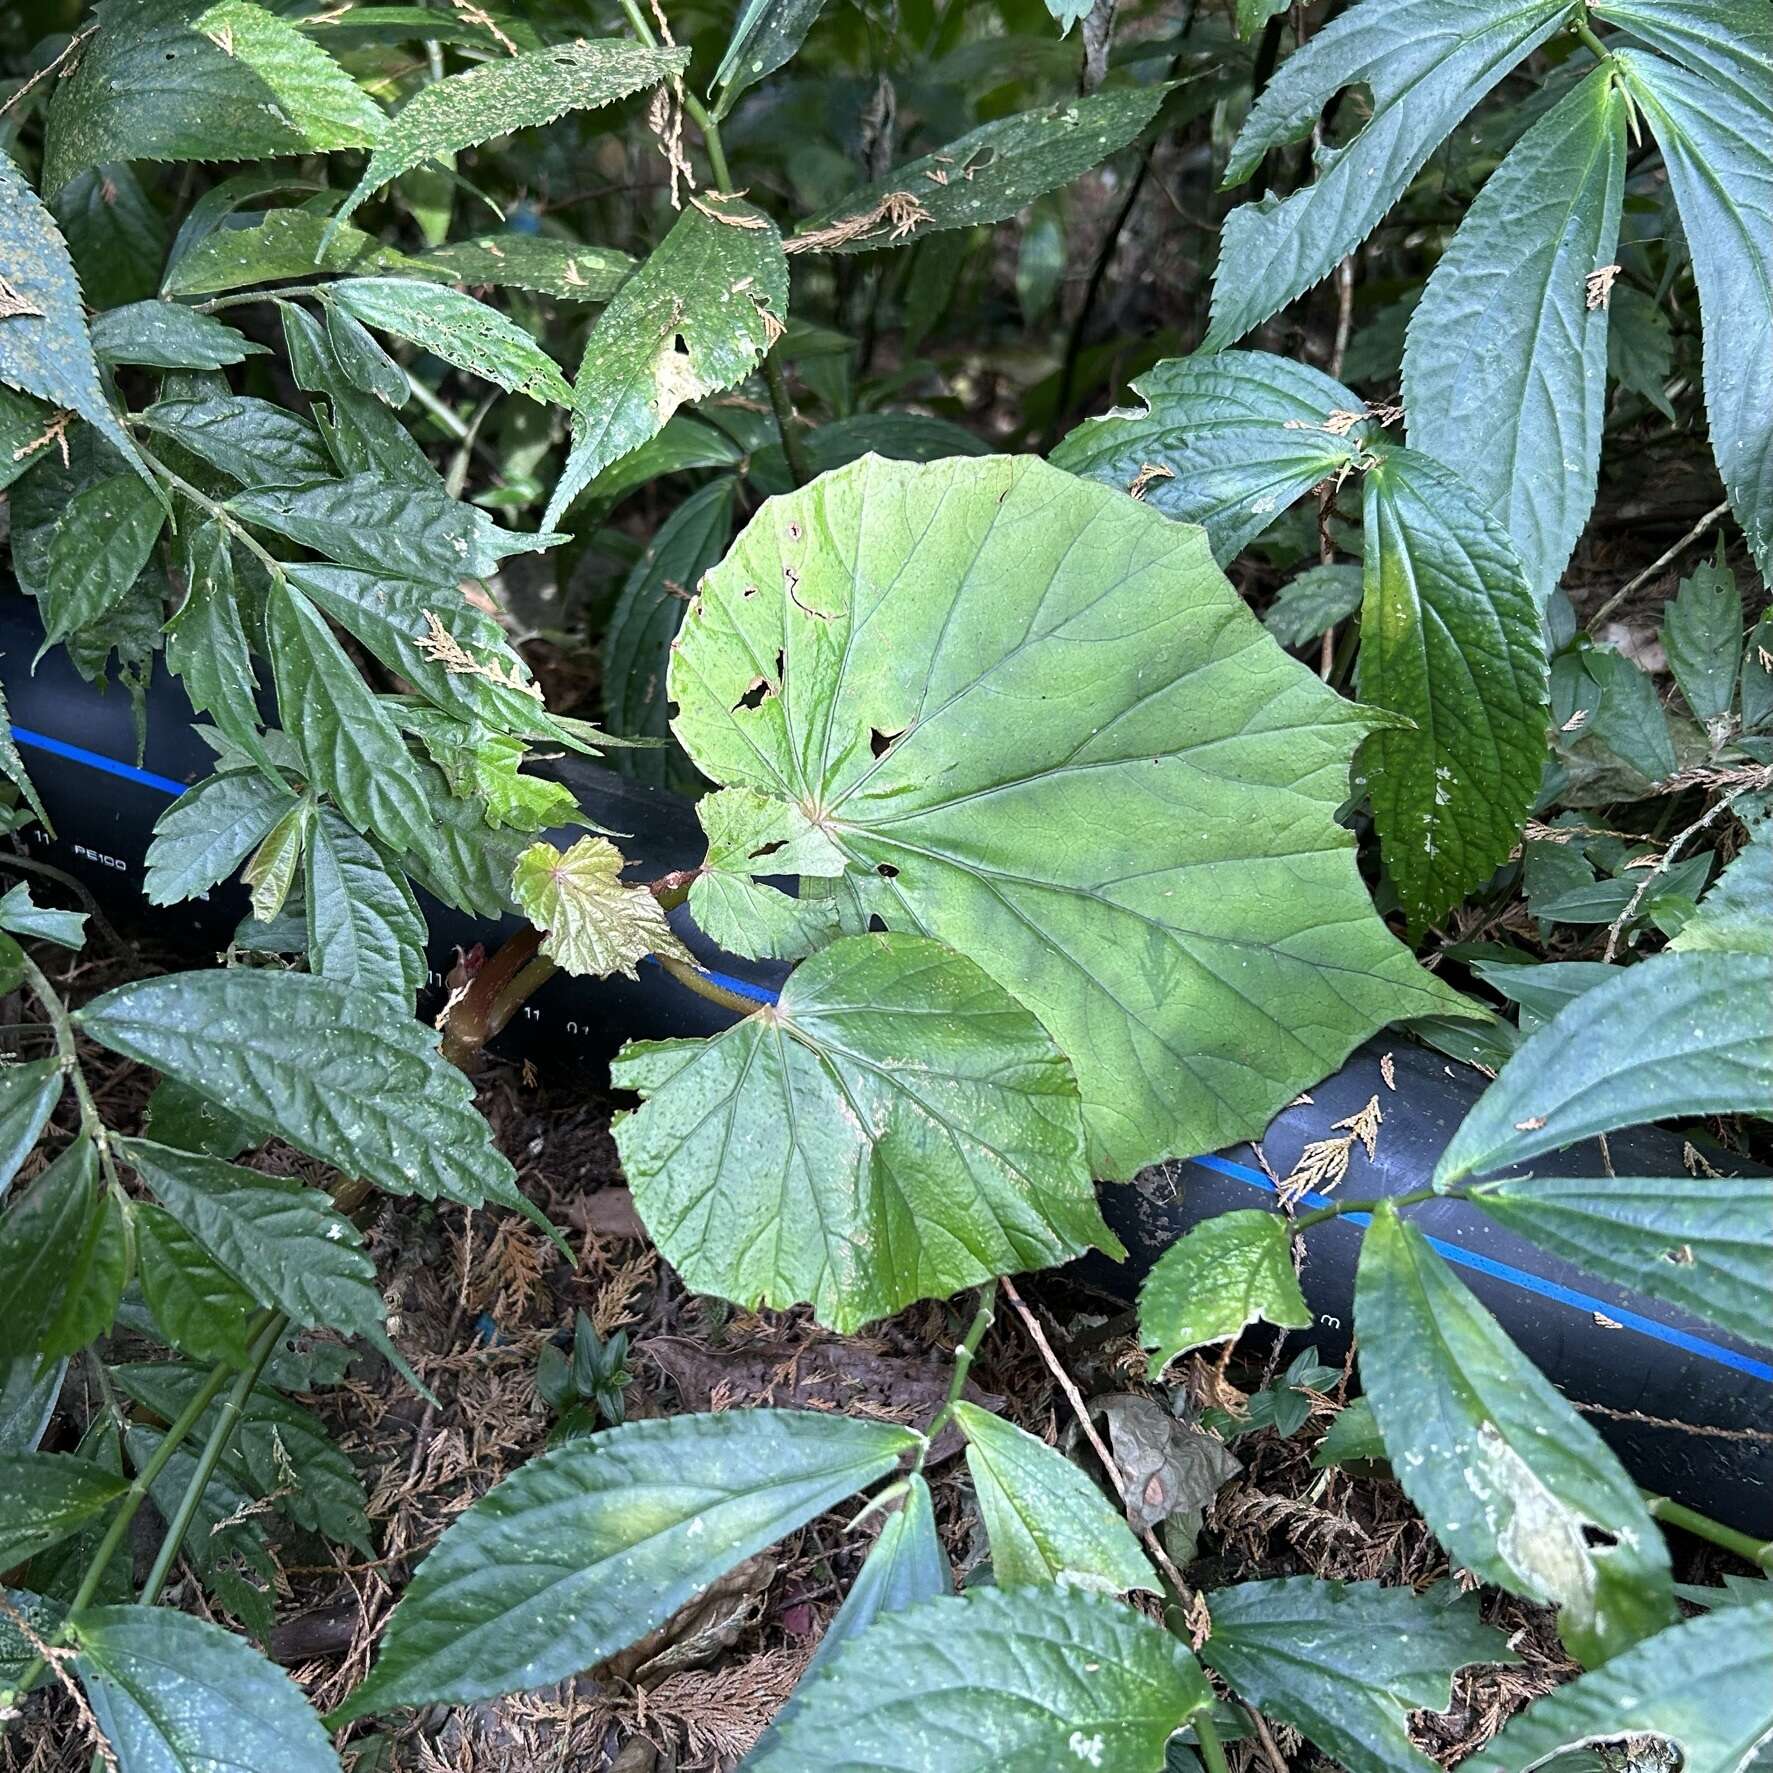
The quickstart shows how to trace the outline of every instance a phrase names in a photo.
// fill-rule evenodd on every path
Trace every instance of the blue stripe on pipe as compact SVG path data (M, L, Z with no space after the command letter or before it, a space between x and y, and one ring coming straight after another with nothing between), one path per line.
M173 796L184 795L189 785L46 735L15 726L11 734L18 743Z
M1448 1263L1497 1278L1522 1290L1572 1308L1603 1315L1627 1328L1700 1358L1762 1380L1773 1382L1773 1365L1704 1338L1438 1238L1430 1236L1426 1240ZM1189 1160L1199 1166L1275 1194L1278 1190L1268 1176L1251 1166L1210 1154ZM1328 1197L1307 1192L1298 1199L1313 1210L1334 1204ZM1370 1222L1370 1214L1352 1213L1345 1215L1346 1223L1362 1225Z
M1449 1263L1499 1279L1520 1289L1576 1309L1602 1313L1623 1326L1692 1355L1772 1383L1773 1365L1614 1305L1431 1236L1427 1240ZM188 785L66 742L16 726L11 731L19 743L173 796L184 794ZM1208 1153L1190 1160L1199 1166L1275 1194L1275 1184L1258 1169ZM719 971L703 968L712 982L758 1003L776 1003L780 995L771 988ZM1333 1204L1327 1196L1307 1192L1298 1198L1312 1210ZM1348 1223L1368 1223L1367 1214L1348 1214Z

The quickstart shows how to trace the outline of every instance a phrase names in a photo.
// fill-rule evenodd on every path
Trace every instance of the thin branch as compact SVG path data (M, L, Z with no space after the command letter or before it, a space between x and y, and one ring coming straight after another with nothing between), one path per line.
M1585 626L1588 633L1594 634L1622 603L1675 559L1731 508L1726 500L1705 513L1691 529L1651 564L1605 602L1589 619Z

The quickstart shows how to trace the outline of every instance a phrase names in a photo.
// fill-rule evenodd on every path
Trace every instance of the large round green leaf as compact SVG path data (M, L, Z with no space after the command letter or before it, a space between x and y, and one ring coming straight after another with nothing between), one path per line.
M890 927L925 932L970 955L1039 1017L1077 1069L1097 1173L1122 1177L1163 1155L1212 1149L1259 1132L1273 1113L1390 1019L1460 1009L1463 1000L1422 971L1374 915L1336 811L1347 795L1350 755L1378 717L1339 698L1268 637L1214 565L1202 532L1036 460L998 457L910 465L867 457L763 508L690 606L669 680L679 739L706 774L798 807L850 861L844 884Z
M924 1297L941 1297L1000 1274L1053 1265L1094 1246L1120 1251L1100 1215L1085 1158L1081 1104L1072 1072L1038 1021L969 960L924 937L878 933L836 941L794 972L779 1000L712 1040L629 1044L612 1067L612 1081L649 1099L614 1130L636 1205L662 1251L690 1287L750 1305L811 1303L820 1321L845 1332Z

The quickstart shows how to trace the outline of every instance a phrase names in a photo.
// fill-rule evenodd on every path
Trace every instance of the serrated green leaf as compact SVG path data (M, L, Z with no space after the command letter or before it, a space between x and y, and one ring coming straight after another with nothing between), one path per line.
M666 739L670 735L666 680L671 646L689 599L705 573L723 556L730 541L738 486L736 477L724 476L686 498L657 530L626 580L614 606L602 642L602 692L610 731L625 737ZM662 786L672 775L673 755L663 747L625 751L619 762L624 775Z
M261 923L272 923L280 915L301 861L315 807L313 799L304 799L291 809L265 837L242 869L241 882L251 890L252 915Z
M802 223L789 245L793 251L863 252L898 245L932 232L1007 220L1035 198L1065 186L1130 144L1152 122L1170 89L1166 83L1139 86L1116 86L986 123L935 151L897 167L877 184L854 193Z
M223 1160L236 1157L257 1142L252 1131L197 1091L168 1078L162 1078L153 1090L147 1102L144 1135L156 1143L183 1151L200 1152Z
M14 785L27 807L50 836L55 836L55 830L27 770L13 735L9 713L4 696L0 693L0 770ZM0 451L4 451L4 442L0 440Z
M711 86L720 95L712 110L716 122L722 121L740 95L782 67L796 54L824 5L826 0L744 0Z
M330 809L322 809L309 835L304 898L310 971L387 1004L401 1015L411 1015L414 996L426 979L426 925L404 876L391 868L373 845Z
M33 903L28 882L19 882L0 896L0 929L29 940L46 940L72 950L79 950L85 943L86 912L72 912L50 907L39 907Z
M386 125L382 112L326 53L271 11L239 0L103 0L95 9L97 30L61 77L49 109L44 154L44 187L54 193L78 172L110 160L237 160L372 146Z
M275 1497L277 1506L299 1525L354 1546L370 1556L363 1487L349 1459L336 1447L315 1415L261 1384L244 1399L223 1463L238 1484L262 1497ZM132 1363L111 1369L117 1388L167 1421L175 1420L190 1403L206 1377L200 1368L177 1364ZM201 1446L224 1407L218 1401L200 1417L191 1437Z
M0 1588L6 1604L0 1607L0 1690L15 1690L30 1669L41 1668L34 1685L53 1679L53 1675L43 1666L36 1646L55 1637L65 1610L60 1604L41 1595L22 1590Z
M408 375L359 320L328 300L323 308L323 325L332 354L347 381L360 393L374 397L393 410L403 407L410 397L411 389Z
M1346 797L1348 760L1370 720L1274 643L1212 564L1203 533L1033 459L990 457L914 466L866 458L764 508L705 581L673 654L674 731L705 775L800 809L848 862L867 913L958 947L1039 1018L1078 1072L1097 1176L1124 1176L1169 1153L1210 1150L1261 1132L1269 1117L1391 1018L1463 1010L1465 1001L1423 973L1373 913L1336 811Z
M788 270L779 233L765 214L735 199L709 198L685 210L661 243L611 300L589 334L573 388L570 450L542 523L548 530L603 470L655 436L681 405L733 385L755 370L786 322L789 298Z
M1757 0L1593 0L1591 14L1625 30L1633 37L1710 81L1730 85L1739 95L1764 104L1773 85L1773 21Z
M1580 669L1599 692L1588 720L1579 729L1578 742L1589 740L1635 770L1647 783L1661 782L1675 771L1677 760L1668 724L1653 680L1631 660L1616 652L1591 647L1580 654Z
M1375 430L1359 397L1310 366L1264 353L1229 351L1218 356L1167 359L1130 386L1146 403L1145 410L1118 409L1078 426L1051 453L1055 465L1130 492L1171 518L1205 525L1215 560L1224 565L1273 523L1277 516L1319 482L1344 475L1365 458L1365 446Z
M1436 1765L1411 1742L1406 1727L1410 1710L1445 1712L1451 1704L1453 1674L1473 1663L1515 1664L1502 1633L1478 1620L1476 1595L1423 1595L1406 1588L1292 1577L1215 1589L1211 1596L1212 1631L1199 1652L1239 1696L1268 1716L1291 1725L1352 1773L1428 1773Z
M1251 1322L1264 1321L1286 1328L1308 1329L1314 1320L1303 1298L1292 1263L1290 1229L1283 1215L1259 1210L1241 1210L1217 1215L1194 1227L1165 1251L1148 1275L1139 1296L1141 1343L1152 1350L1150 1373L1155 1380L1175 1357L1189 1349L1235 1339Z
M247 1170L200 1152L184 1152L146 1140L117 1139L117 1149L138 1172L165 1210L260 1302L277 1307L298 1324L373 1337L381 1330L386 1313L376 1284L374 1264L361 1247L362 1237L321 1192L296 1180Z
M359 49L399 43L432 41L509 52L501 33L524 49L539 47L533 25L506 12L496 13L476 6L472 14L460 12L440 13L425 5L360 4L344 12L334 11L311 14L299 20L300 27L335 51L342 48Z
M7 1276L9 1290L7 1311L0 1315L0 1359L46 1354L68 1284L90 1260L91 1235L97 1228L99 1209L96 1154L90 1140L83 1136L65 1149L0 1218L0 1272Z
M137 1203L134 1216L142 1291L155 1324L169 1344L198 1361L246 1368L250 1359L248 1327L259 1306L253 1295L209 1254L200 1242L170 1213L146 1203Z
M416 1023L387 1018L384 1007L328 980L290 973L232 969L171 974L114 988L78 1011L79 1025L100 1044L184 1082L251 1125L263 1139L276 1134L315 1158L394 1193L514 1204L513 1171L494 1149L465 1077L440 1057L434 1032Z
M363 324L410 341L435 356L511 392L519 392L540 403L570 404L573 394L557 366L527 332L499 312L452 288L409 278L351 278L329 286L329 307L343 310Z
M518 858L510 886L519 908L545 936L540 951L571 973L603 978L615 973L637 979L639 961L654 953L695 965L694 958L669 926L657 899L646 886L622 883L620 873L625 864L620 851L603 836L581 837L564 853L546 841L529 845Z
M0 330L0 383L78 414L112 445L149 486L157 484L109 405L100 383L79 286L65 242L9 155L0 154L0 263L5 265L6 310Z
M1370 1400L1360 1396L1339 1409L1313 1457L1313 1468L1336 1466L1359 1461L1378 1461L1387 1458L1384 1442L1373 1415Z
M1559 1634L1576 1657L1591 1667L1666 1625L1674 1616L1667 1549L1635 1486L1596 1432L1528 1360L1416 1230L1387 1203L1375 1214L1361 1247L1355 1302L1362 1380L1398 1480L1452 1557L1483 1580L1559 1609Z
M11 1569L79 1529L82 1525L105 1511L128 1487L123 1480L99 1466L63 1453L30 1452L0 1456L0 1568Z
M838 907L828 899L790 896L772 886L739 875L718 871L700 875L691 883L688 904L697 927L725 951L751 959L798 959L829 943L840 931Z
M106 311L95 318L91 331L95 354L100 362L191 370L214 369L244 361L250 355L265 354L268 348L248 340L243 334L217 320L171 302L146 300Z
M1458 478L1415 450L1386 450L1364 479L1365 579L1357 686L1362 699L1414 723L1380 730L1369 741L1362 756L1385 866L1415 927L1431 922L1508 858L1538 796L1548 745L1548 670L1538 606L1519 557L1506 534Z
M380 186L428 160L518 130L548 124L569 111L598 107L683 72L689 51L675 48L653 49L623 39L580 39L531 52L492 60L420 88L388 124L360 180L336 215L341 223Z
M1361 0L1321 29L1281 65L1252 108L1232 149L1224 183L1235 186L1254 173L1267 151L1305 137L1336 92L1358 85L1370 96L1367 119L1345 146L1319 151L1317 180L1281 199L1271 194L1234 210L1224 223L1206 350L1227 346L1321 280L1372 230L1447 134L1511 69L1569 19L1575 0L1525 0L1504 9L1491 0L1444 0L1429 9L1385 0Z
M10 1065L0 1070L0 1200L4 1199L21 1164L33 1150L63 1092L66 1077L58 1056L30 1063Z
M204 398L159 401L140 415L142 422L248 487L296 485L329 476L333 466L313 425L299 415L270 402L244 396L221 395Z
M144 189L132 166L115 160L80 173L52 195L50 207L66 239L87 305L100 314L154 295L171 236L169 222Z
M340 1763L319 1720L291 1679L241 1638L216 1625L165 1607L118 1606L87 1609L72 1619L76 1669L101 1730L117 1754L122 1773L193 1773L215 1763L224 1744L229 1765L280 1769L282 1773L341 1773Z
M168 905L196 897L228 878L272 829L296 804L293 794L256 772L237 771L210 777L189 790L161 814L147 852L142 890L151 905Z
M0 1364L0 1453L21 1453L35 1451L43 1439L58 1403L68 1364L66 1358L45 1362L27 1354Z
M162 294L179 297L208 296L263 284L310 280L317 274L369 274L409 270L414 261L405 254L352 227L336 227L325 213L310 209L288 208L229 218L227 224L215 228L178 256L165 277Z
M48 428L52 413L48 406L0 383L0 490L4 490L34 465L42 451L54 447L55 437Z
M1118 1592L1133 1590L1159 1592L1156 1577L1125 1519L1075 1464L1025 1431L986 1410L960 1400L953 1415L967 1442L966 1460L990 1543L993 1579L1000 1588L1053 1584Z
M888 1424L799 1411L737 1410L636 1422L557 1447L524 1465L460 1515L426 1557L387 1624L377 1665L330 1720L334 1725L371 1712L439 1700L456 1703L550 1683L600 1661L651 1630L724 1572L888 1472L918 1441L909 1430Z
M1363 567L1354 563L1331 563L1305 569L1283 586L1262 618L1264 625L1283 646L1296 647L1310 644L1359 608L1363 592Z
M47 591L41 600L45 631L44 650L75 632L98 622L126 598L149 560L167 514L155 490L131 473L113 475L78 493L65 511L49 546Z
M1763 824L1736 858L1724 868L1669 946L1676 952L1724 950L1773 960L1773 831Z
M1762 1177L1621 1177L1596 1180L1556 1177L1483 1184L1471 1196L1489 1217L1583 1269L1622 1286L1660 1298L1761 1345L1773 1345L1773 1182Z
M408 699L394 707L394 717L403 730L417 737L445 776L452 794L477 806L489 825L528 833L586 822L574 794L564 784L521 772L527 754L524 740L493 730L476 718L462 718L459 711L447 713Z
M1632 1736L1661 1738L1676 1745L1682 1773L1747 1773L1758 1764L1756 1750L1773 1730L1773 1600L1754 1607L1722 1609L1672 1626L1574 1681L1557 1687L1536 1700L1463 1764L1468 1773L1516 1773L1525 1768L1551 1767L1560 1750Z
M1734 706L1743 645L1744 611L1734 573L1724 564L1721 553L1715 562L1704 562L1680 582L1677 595L1664 606L1661 633L1670 668L1695 718L1705 724L1727 717Z
M1626 283L1615 283L1607 302L1607 375L1623 388L1644 398L1672 422L1676 414L1667 392L1673 365L1673 342L1669 320L1655 300Z
M1721 951L1658 955L1579 997L1523 1045L1459 1127L1436 1168L1434 1182L1441 1189L1601 1133L1674 1116L1773 1112L1773 958Z
M1160 1773L1167 1741L1187 1719L1212 1705L1211 1691L1195 1660L1179 1640L1111 1597L1055 1588L1012 1591L981 1589L891 1612L841 1648L819 1679L803 1688L795 1711L752 1765L755 1773L1012 1773L1099 1765L1116 1773Z
M1614 56L1632 97L1659 145L1694 266L1703 320L1703 383L1712 448L1729 500L1763 578L1773 581L1773 381L1754 368L1773 357L1773 232L1761 225L1773 204L1773 72L1763 68L1757 86L1727 84L1651 54L1621 48Z
M810 1303L819 1321L844 1333L924 1297L943 1297L999 1274L1052 1265L1093 1246L1119 1251L1097 1208L1083 1155L1081 1112L1071 1071L1039 1023L968 959L918 935L850 936L823 949L793 972L780 998L709 1041L630 1042L612 1065L612 1081L647 1098L640 1110L617 1123L616 1140L638 1210L662 1252L690 1287L750 1306Z
M504 233L440 246L409 261L409 274L436 277L471 286L514 287L573 301L600 302L608 300L636 267L636 260L611 247L586 245L549 237Z
M1403 362L1403 397L1410 443L1459 475L1512 538L1542 608L1555 588L1593 505L1606 407L1608 301L1589 280L1616 264L1626 152L1626 98L1611 68L1600 67L1525 134L1485 185L1434 271L1411 318Z

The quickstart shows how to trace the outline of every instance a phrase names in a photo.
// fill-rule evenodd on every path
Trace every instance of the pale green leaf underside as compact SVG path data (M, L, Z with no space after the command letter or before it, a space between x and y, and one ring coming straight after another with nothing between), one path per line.
M1224 223L1207 348L1228 345L1321 280L1380 221L1447 133L1515 66L1568 18L1575 0L1433 0L1432 4L1399 4L1392 0L1359 0L1284 62L1252 108L1233 149L1225 183L1238 184L1256 169L1267 150L1306 137L1335 92L1355 85L1371 94L1370 117L1346 146L1321 154L1317 180L1281 199L1270 195L1234 210Z
M1626 148L1626 99L1610 68L1596 71L1523 136L1482 190L1431 276L1411 319L1403 362L1403 399L1411 444L1459 474L1512 537L1542 608L1557 583L1593 504L1606 402L1608 305L1589 297L1589 278L1616 260Z
M1387 1205L1376 1214L1362 1245L1355 1298L1362 1378L1397 1478L1452 1557L1484 1580L1560 1608L1559 1633L1577 1658L1592 1666L1660 1628L1674 1616L1667 1549L1635 1486L1595 1431L1527 1359L1422 1237ZM1591 1545L1584 1530L1591 1525L1605 1536Z
M777 228L762 212L737 200L709 198L686 209L650 256L613 297L588 336L573 388L571 447L542 524L550 529L582 490L608 466L655 437L680 406L737 383L754 370L786 323L789 304L788 270Z
M1162 1254L1146 1279L1139 1298L1140 1341L1153 1351L1150 1375L1155 1379L1176 1356L1193 1348L1231 1340L1258 1319L1294 1330L1308 1328L1314 1320L1303 1298L1292 1263L1290 1228L1282 1215L1253 1209L1220 1214L1191 1229Z
M530 1461L469 1507L428 1553L389 1622L376 1665L331 1722L405 1705L433 1702L460 1703L547 1684L576 1674L645 1635L727 1570L882 1476L918 1442L910 1431L893 1425L799 1411L739 1410L633 1423L559 1447Z
M1054 1584L1116 1592L1136 1590L1159 1592L1157 1579L1124 1517L1074 1463L1021 1428L963 1400L955 1405L955 1420L967 1441L967 1462L990 1543L993 1581L1001 1588Z
M1239 1695L1269 1716L1291 1724L1352 1773L1430 1773L1435 1764L1410 1742L1406 1724L1410 1710L1446 1711L1452 1701L1452 1675L1471 1663L1513 1663L1503 1635L1477 1618L1477 1596L1463 1595L1451 1602L1404 1588L1293 1577L1217 1589L1211 1597L1212 1631L1200 1654Z
M1548 1767L1561 1751L1630 1736L1662 1737L1678 1745L1682 1773L1742 1773L1762 1763L1754 1751L1773 1731L1773 1600L1742 1608L1728 1607L1682 1621L1573 1682L1553 1689L1514 1718L1497 1737L1463 1764L1467 1773L1521 1773L1522 1769Z
M801 1688L796 1710L752 1764L753 1773L1053 1773L1053 1769L1097 1767L1117 1773L1160 1773L1168 1737L1213 1700L1204 1675L1182 1642L1116 1600L1086 1591L1054 1589L1008 1591L980 1589L889 1613L838 1651L818 1679Z
M1464 1001L1423 972L1374 915L1336 811L1346 798L1350 755L1372 722L1279 648L1212 564L1202 532L1036 460L1001 457L913 465L868 457L762 508L691 606L670 671L678 739L708 776L796 806L833 841L887 927L923 932L965 952L1041 1019L1078 1072L1097 1175L1125 1176L1167 1154L1211 1150L1260 1132L1271 1115L1389 1019L1459 1010Z
M1593 1274L1672 1303L1760 1345L1773 1346L1773 1179L1758 1177L1619 1177L1599 1179L1550 1178L1483 1185L1474 1195L1482 1210L1500 1223Z
M1361 400L1336 381L1307 365L1265 353L1230 351L1217 356L1167 359L1130 386L1146 403L1145 410L1118 409L1078 426L1051 453L1053 464L1128 491L1172 518L1204 525L1216 560L1223 566L1321 480L1346 474L1364 455L1364 445L1374 430Z
M1621 1127L1674 1116L1773 1112L1773 956L1714 951L1662 955L1630 968L1575 1000L1522 1046L1462 1123L1435 1170L1435 1185L1443 1187Z
M1386 450L1364 478L1365 578L1357 685L1362 699L1412 722L1375 733L1363 755L1384 862L1413 925L1431 922L1508 858L1538 794L1548 743L1548 673L1539 608L1512 542L1458 478L1416 450Z
M941 149L900 166L878 184L854 194L804 222L790 244L790 250L865 251L899 244L930 232L1006 220L1037 197L1068 184L1133 141L1153 119L1170 88L1157 84L1111 88L983 124Z
M690 1287L750 1306L810 1303L819 1321L846 1332L924 1297L942 1297L997 1275L1050 1266L1093 1246L1119 1250L1099 1213L1085 1160L1081 1108L1071 1071L1037 1021L967 958L916 935L848 937L824 949L792 974L779 999L712 1040L629 1044L612 1065L612 1082L647 1097L641 1110L618 1121L614 1133L636 1205L660 1249Z
M1703 321L1704 394L1713 452L1731 504L1764 580L1773 581L1773 381L1764 368L1773 357L1773 210L1773 72L1764 72L1757 92L1725 84L1655 55L1623 49L1616 56L1631 94L1657 138L1693 261Z
M56 87L46 133L44 187L53 194L80 171L112 160L227 161L370 146L383 134L385 115L328 54L273 12L238 0L110 0L97 8L98 31L81 49Z

